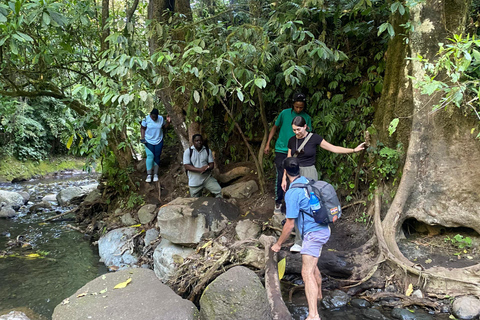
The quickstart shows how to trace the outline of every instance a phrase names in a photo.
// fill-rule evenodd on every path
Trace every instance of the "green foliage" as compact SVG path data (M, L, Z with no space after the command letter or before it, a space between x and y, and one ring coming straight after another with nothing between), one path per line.
M447 236L444 238L444 242L449 242L456 247L460 249L469 248L472 246L472 239L469 237L465 237L459 234L458 234L451 238L448 236Z

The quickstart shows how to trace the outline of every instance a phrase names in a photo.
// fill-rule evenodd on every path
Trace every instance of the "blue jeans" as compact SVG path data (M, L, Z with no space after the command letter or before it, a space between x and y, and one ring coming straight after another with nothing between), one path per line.
M146 168L150 175L152 169L154 165L159 166L160 162L160 157L163 147L163 139L159 144L155 145L150 144L149 142L145 143L145 149L147 157L146 160Z

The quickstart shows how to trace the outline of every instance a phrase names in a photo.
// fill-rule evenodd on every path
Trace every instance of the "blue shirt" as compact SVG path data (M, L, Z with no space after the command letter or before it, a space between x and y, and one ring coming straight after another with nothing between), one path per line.
M146 127L145 134L145 141L153 145L157 145L162 141L163 137L163 132L162 128L164 124L164 120L162 116L158 115L157 121L153 121L153 119L148 115L142 120L141 125L141 126Z
M286 218L295 219L295 222L303 237L306 233L314 231L318 231L329 227L326 225L322 225L314 221L314 218L309 215L304 213L302 214L299 210L303 210L310 213L309 195L306 188L291 188L285 193L286 214ZM305 184L309 182L306 177L300 176L293 182L290 184L300 183Z

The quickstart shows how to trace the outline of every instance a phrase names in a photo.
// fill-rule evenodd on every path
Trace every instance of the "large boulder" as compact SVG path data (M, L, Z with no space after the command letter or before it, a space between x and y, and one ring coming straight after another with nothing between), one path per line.
M75 199L82 198L82 199L87 195L96 189L98 185L98 183L93 183L95 184L92 184L80 187L72 186L74 187L68 187L62 190L57 194L56 198L60 206L64 206L69 205L72 200Z
M19 207L26 203L25 199L20 193L16 192L0 190L0 203L4 202L8 206L15 207Z
M216 233L224 229L228 222L237 218L239 214L239 208L223 199L215 198L178 198L161 207L158 213L156 226L160 231L162 237L176 244L188 246L196 246L203 237L211 237Z
M455 316L459 319L466 319L464 320L476 319L480 314L480 299L474 296L464 296L457 298L454 302L452 306L452 311Z
M204 291L200 300L200 319L205 320L245 320L258 319L267 320L272 319L272 317L266 291L257 275L249 269L241 266L237 266L232 268L218 277L211 283L207 287Z
M52 320L78 320L82 319L111 320L153 319L158 320L191 320L198 319L198 311L193 303L178 296L170 288L159 281L152 270L140 268L119 271L101 276L88 283L56 307L52 316ZM128 281L127 280L132 279L125 288L113 289L117 284Z
M0 218L9 218L16 217L19 213L14 210L10 205L8 205L4 202L0 202Z
M259 190L257 183L253 180L250 180L245 182L241 182L222 188L222 195L226 198L247 198L251 197L251 195Z
M127 243L137 232L136 228L119 228L121 229L116 229L109 232L98 240L99 253L101 260L108 268L113 266L121 268L126 268L137 263L138 259L130 250Z
M173 244L166 239L162 239L162 240L155 250L153 256L154 265L154 269L155 273L159 279L165 282L172 276L177 266L183 263L183 260L192 253L194 252L194 249Z

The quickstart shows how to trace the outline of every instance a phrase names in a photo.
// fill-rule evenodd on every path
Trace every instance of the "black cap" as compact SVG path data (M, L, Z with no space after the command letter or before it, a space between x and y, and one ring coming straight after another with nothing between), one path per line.
M306 102L306 98L305 94L301 93L298 93L294 94L293 98L293 102Z
M294 157L287 157L283 162L283 168L286 170L287 174L293 177L300 175L299 162L298 158Z

